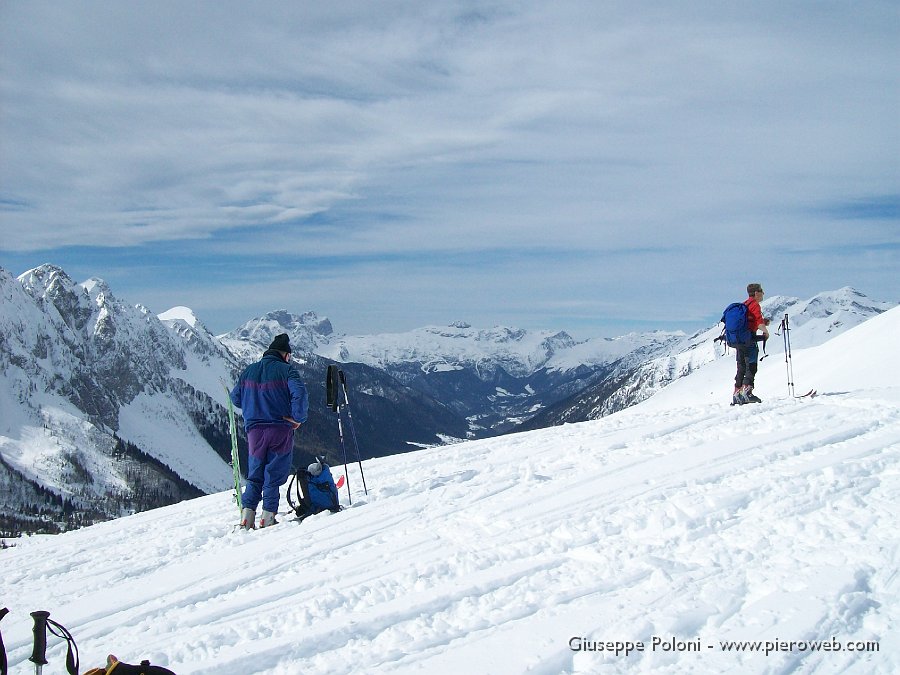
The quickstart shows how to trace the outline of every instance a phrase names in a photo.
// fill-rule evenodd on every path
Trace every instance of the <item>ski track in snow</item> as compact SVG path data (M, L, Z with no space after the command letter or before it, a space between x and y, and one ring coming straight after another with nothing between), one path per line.
M339 515L319 514L298 525L285 514L273 529L248 533L232 529L238 515L230 493L222 493L52 537L29 537L3 553L2 602L14 612L2 625L14 673L24 671L31 648L29 610L46 609L76 635L85 669L112 651L129 660L148 658L180 673L328 673L805 672L895 672L899 669L897 499L900 494L900 406L897 401L841 393L806 401L778 400L752 408L709 405L657 410L642 405L604 420L368 461L368 498L351 466L354 504ZM648 652L617 657L568 649L570 636L599 640L650 640L654 635L715 644L723 640L880 639L878 654L818 653L734 654L711 649L698 653ZM63 663L63 644L51 637L50 663Z

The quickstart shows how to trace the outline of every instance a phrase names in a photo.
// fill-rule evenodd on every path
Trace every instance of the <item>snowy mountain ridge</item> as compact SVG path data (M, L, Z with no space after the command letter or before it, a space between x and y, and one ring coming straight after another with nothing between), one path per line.
M577 341L564 331L529 330L500 326L489 328L474 328L468 323L459 321L443 326L426 326L399 333L356 335L336 334L329 319L320 317L313 311L296 314L281 309L251 320L236 329L217 337L233 353L252 353L265 348L276 334L287 333L296 352L300 354L313 353L337 362L363 363L390 372L414 364L423 373L470 369L484 379L490 380L500 368L513 377L526 377L541 369L567 370L586 365L606 364L640 348L665 343L684 334L680 332L653 331L645 333L632 333L614 338L596 338ZM188 308L174 308L170 313L194 315Z
M458 322L447 327L430 326L405 333L364 336L331 336L319 342L318 353L337 360L362 362L383 369L401 381L441 400L469 419L473 429L489 429L496 433L516 428L531 429L596 418L625 408L658 392L664 386L722 355L713 341L722 328L718 324L691 335L661 331L576 341L564 332L517 330L499 326L485 331ZM820 293L808 300L776 295L763 302L764 311L773 321L769 350L774 354L783 349L775 332L784 314L789 312L795 347L813 346L897 304L874 301L851 287Z
M0 481L5 486L2 530L34 527L36 513L52 514L51 521L88 522L224 488L228 483L227 465L209 442L222 421L210 387L196 388L210 365L188 345L174 338L164 324L145 308L120 302L104 282L94 279L78 285L57 266L44 265L15 278L0 268L0 362L3 366L0 378ZM217 375L227 375L230 369L219 360L212 365Z
M314 347L315 352L336 361L365 363L389 371L416 362L424 373L469 368L487 380L500 368L513 377L527 377L539 370L564 371L586 366L606 365L635 353L644 354L678 345L698 336L688 336L682 331L653 331L627 334L613 338L593 338L577 341L564 331L532 331L501 326L485 329L474 328L466 322L455 322L445 326L427 326L402 333L348 336L334 334L327 319L328 333L320 332ZM799 347L820 344L846 326L856 325L860 320L895 306L895 303L873 301L854 288L846 287L833 291L823 292L807 300L786 296L774 296L763 302L764 311L778 322L786 312L790 312L796 327L807 326L798 336ZM703 331L703 335L721 329L716 326ZM315 323L319 320L314 313L309 313Z
M646 354L646 358L624 360L615 364L603 377L574 395L543 410L525 423L522 428L526 429L594 419L622 410L654 395L676 380L689 374L707 363L726 357L733 360L733 353L714 341L721 332L721 323L691 335L675 339L658 352ZM786 296L774 296L763 301L761 306L764 316L770 320L770 336L759 368L769 368L776 361L784 361L785 345L793 349L820 345L851 328L894 307L897 303L874 301L850 286L833 291L823 292L807 300ZM782 325L786 314L789 332L785 333ZM727 397L727 378L722 389Z
M598 416L638 401L716 356L704 331L694 336L661 332L577 342L564 332L528 331L502 327L479 330L460 322L447 327L428 327L402 334L348 337L335 335L330 321L310 312L295 314L279 309L222 336L214 337L190 308L178 307L155 316L145 308L120 301L105 282L95 278L78 284L57 266L44 265L15 278L0 268L0 421L0 485L4 486L5 506L10 519L0 532L32 527L40 511L40 520L87 522L223 488L229 483L229 452L222 383L231 383L242 365L258 358L275 334L288 331L295 349L295 362L311 394L310 422L296 440L299 463L314 452L339 453L336 422L324 406L323 375L331 355L357 359L363 363L342 362L354 389L354 414L366 456L393 454L463 438L495 435L521 422L543 426L574 420L550 418L558 402L576 399L598 382L612 385L602 393ZM809 300L793 318L798 344L811 344L852 326L885 308L849 288ZM795 299L771 299L773 310L800 305Z
M248 339L236 353L212 335L189 308L176 308L157 317L142 306L121 302L99 278L76 284L59 266L43 265L16 278L0 267L0 485L3 489L0 534L71 527L226 488L232 480L223 383L233 383L240 368L265 350ZM373 395L357 399L356 421L367 440L363 455L408 451L441 442L442 436L465 437L467 424L442 405L400 385L389 376L364 366L346 365L352 381ZM310 389L310 422L295 439L300 463L317 453L337 453L337 424L325 414L324 389L316 386L325 370L325 360L310 353L297 360L297 366ZM240 429L241 455L246 466L246 446ZM392 426L376 422L386 418L397 422Z
M333 329L330 321L326 318L320 320L316 313L309 311L298 315L281 309L250 320L236 329L218 337L222 344L245 362L257 358L262 351L266 349L276 335L287 332L294 353L301 358L306 354L315 354L320 352L322 345L327 345Z
M634 333L616 338L601 338L577 341L564 331L531 331L500 326L489 329L472 328L469 324L458 322L445 326L428 326L402 333L335 337L319 348L319 354L340 361L363 362L389 371L413 363L418 364L423 373L470 368L484 379L491 379L499 368L514 377L526 377L543 368L554 370L574 369L582 365L596 365L608 363L643 346L660 343L682 334L657 332L642 334ZM568 356L573 352L578 354L577 360Z
M644 402L594 421L481 440L370 460L364 464L370 495L364 496L353 469L353 505L340 514L318 514L297 525L286 515L270 530L235 531L237 513L228 491L51 537L31 536L0 552L6 572L0 579L0 595L11 611L2 625L13 671L31 669L31 611L43 608L75 634L85 666L98 665L110 651L134 663L145 657L182 675L244 675L374 673L572 674L577 673L837 673L887 675L900 671L900 549L896 527L896 505L900 499L900 387L891 364L900 323L900 308L890 309L815 347L797 348L792 355L797 383L817 384L819 396L801 401L788 396L775 368L759 377L762 404L733 407L722 401L721 386L734 368L729 358L709 361ZM51 639L47 658L61 669L65 645Z

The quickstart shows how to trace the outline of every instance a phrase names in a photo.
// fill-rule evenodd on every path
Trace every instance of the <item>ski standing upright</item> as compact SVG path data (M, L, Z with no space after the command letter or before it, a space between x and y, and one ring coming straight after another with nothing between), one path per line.
M236 422L234 408L227 385L220 380L226 394L229 423L229 430L231 441L231 465L233 470L234 490L234 494L238 510L240 515L242 510L241 489L241 475L238 446Z

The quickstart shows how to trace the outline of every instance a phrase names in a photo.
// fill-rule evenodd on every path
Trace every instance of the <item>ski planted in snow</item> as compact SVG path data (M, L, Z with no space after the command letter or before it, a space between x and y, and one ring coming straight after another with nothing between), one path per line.
M797 398L812 398L816 396L818 391L814 389L810 389L807 393L800 395L794 397Z
M220 380L226 395L229 420L229 430L231 441L231 465L233 470L234 486L234 494L239 514L242 510L241 487L241 476L238 449L237 432L234 408L227 385Z

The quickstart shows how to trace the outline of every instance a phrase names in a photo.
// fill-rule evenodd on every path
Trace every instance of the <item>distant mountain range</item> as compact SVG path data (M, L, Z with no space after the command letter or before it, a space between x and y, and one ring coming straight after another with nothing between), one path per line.
M324 376L328 363L340 363L350 386L353 417L364 458L406 452L431 445L598 417L640 401L675 379L717 357L712 338L719 333L715 327L695 334L656 332L578 342L564 332L527 331L508 328L477 329L463 323L422 328L405 333L364 336L336 335L329 320L312 313L269 312L222 336L213 336L189 308L174 308L156 317L144 307L121 302L101 279L75 283L59 266L43 265L16 278L0 267L0 484L3 497L0 536L25 531L57 531L229 487L229 451L223 382L230 388L243 366L259 358L276 333L290 334L296 364L310 392L310 419L296 438L295 462L300 466L317 453L325 453L334 466L343 462L334 414L325 407ZM875 302L850 288L803 300L773 297L763 305L767 313L777 317L789 310L797 347L817 344L895 305ZM242 462L246 465L246 444L241 437Z
M403 383L444 403L468 421L472 435L492 435L509 431L547 407L567 399L602 377L616 363L629 358L639 360L662 351L682 337L682 333L655 332L629 335L614 339L575 340L565 332L527 331L503 327L476 329L465 323L456 323L445 327L430 326L399 334L331 338L317 347L317 352L335 360L365 363L385 371Z
M661 351L636 358L633 354L613 364L604 375L583 390L569 398L546 407L521 426L521 431L596 419L631 406L651 396L675 380L686 375L718 358L726 356L724 347L714 339L721 334L721 323L707 329L671 341ZM846 287L835 291L821 293L808 300L782 296L773 296L762 303L763 315L770 320L770 337L765 347L769 356L776 354L783 359L786 335L780 327L785 315L789 316L789 347L796 348L816 346L878 314L894 307L898 304L874 301L852 288ZM723 382L723 401L730 398L729 382ZM727 357L734 359L733 351L728 350Z

